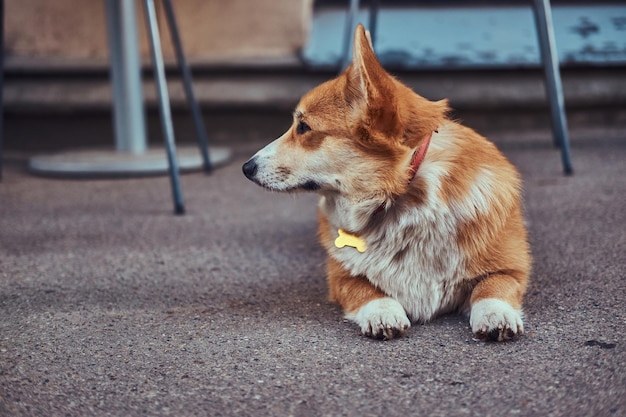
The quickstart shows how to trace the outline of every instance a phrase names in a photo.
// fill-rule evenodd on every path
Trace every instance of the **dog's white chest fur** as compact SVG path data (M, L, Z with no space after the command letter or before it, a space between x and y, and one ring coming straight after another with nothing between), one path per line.
M435 199L431 199L426 206L416 207L403 207L401 203L386 213L380 213L381 221L358 237L366 241L367 249L363 254L349 246L338 248L333 246L329 248L329 255L338 261L353 275L363 275L373 284L400 303L413 321L427 321L439 313L454 309L465 300L459 286L464 277L464 262L463 255L456 240L456 225L455 218L449 209ZM336 237L338 224L347 213L341 213L341 205L322 196L320 207L329 219L330 232Z

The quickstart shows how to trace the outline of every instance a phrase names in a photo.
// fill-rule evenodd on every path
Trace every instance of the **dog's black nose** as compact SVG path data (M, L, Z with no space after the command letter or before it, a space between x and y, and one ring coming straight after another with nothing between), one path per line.
M253 179L257 172L258 168L258 166L255 160L257 158L253 158L248 161L242 166L242 170L245 176L249 179Z

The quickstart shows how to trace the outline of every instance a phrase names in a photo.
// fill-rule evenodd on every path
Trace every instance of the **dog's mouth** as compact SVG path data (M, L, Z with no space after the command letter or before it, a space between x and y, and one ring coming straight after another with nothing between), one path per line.
M296 192L314 192L319 190L323 187L317 182L312 180L308 180L302 183L294 185L276 184L267 184L257 180L253 179L254 182L264 188L270 191L281 192L289 192L287 193Z
M321 185L318 183L312 180L308 180L298 187L297 188L302 190L305 191L316 191L321 189Z

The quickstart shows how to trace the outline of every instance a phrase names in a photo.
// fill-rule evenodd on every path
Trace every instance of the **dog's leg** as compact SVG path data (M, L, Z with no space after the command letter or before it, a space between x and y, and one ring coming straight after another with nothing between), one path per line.
M524 332L521 307L525 280L516 279L515 274L509 275L501 273L490 275L476 285L472 292L470 301L471 305L470 322L473 331L479 338L497 341L511 339Z
M328 280L331 300L340 304L346 314L346 318L355 322L359 325L363 334L370 337L381 339L390 339L403 335L410 326L410 322L404 309L399 302L385 294L369 282L364 276L353 276L341 266L338 262L331 258L328 263Z

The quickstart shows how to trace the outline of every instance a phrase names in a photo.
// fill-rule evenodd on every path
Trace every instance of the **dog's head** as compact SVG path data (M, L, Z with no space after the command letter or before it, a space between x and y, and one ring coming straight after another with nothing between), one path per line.
M293 124L287 132L261 150L243 165L243 172L249 179L268 189L276 191L311 191L339 193L356 199L383 198L402 193L406 187L406 172L412 151L419 146L424 137L436 129L445 117L447 105L446 101L432 102L421 97L386 73L376 58L366 31L360 24L355 31L352 64L337 78L322 84L307 93L300 101L293 114Z

